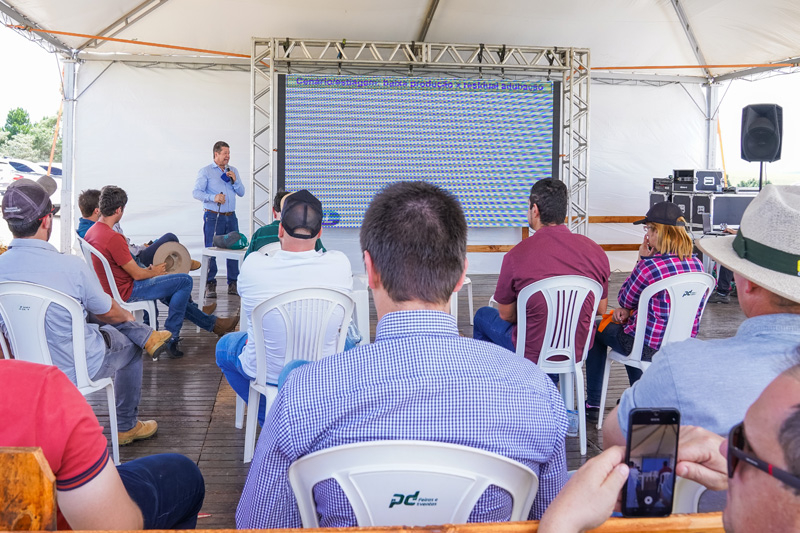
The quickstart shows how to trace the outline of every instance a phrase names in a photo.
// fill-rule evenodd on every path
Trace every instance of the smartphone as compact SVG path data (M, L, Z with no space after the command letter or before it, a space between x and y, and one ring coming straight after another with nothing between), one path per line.
M680 418L680 412L672 408L654 409L633 409L629 416L626 452L626 462L629 467L629 476L622 490L622 515L630 517L659 517L668 516L672 509Z

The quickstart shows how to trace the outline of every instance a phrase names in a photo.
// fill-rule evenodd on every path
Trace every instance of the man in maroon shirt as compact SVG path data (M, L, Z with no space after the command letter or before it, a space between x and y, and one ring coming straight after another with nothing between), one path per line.
M607 255L595 242L584 236L571 233L565 223L569 198L567 188L563 182L552 178L539 180L532 186L529 201L528 222L534 234L517 245L504 257L494 296L499 308L485 307L478 309L474 319L473 338L492 342L515 352L517 333L517 296L527 286L535 282L555 276L568 275L580 275L597 281L603 288L602 298L598 307L598 313L603 314L606 309L610 269ZM537 364L542 345L547 316L547 305L542 294L536 294L528 301L525 357ZM589 317L591 301L587 299L581 321L576 332L576 352L580 358L583 351L583 340L592 325L593 317Z

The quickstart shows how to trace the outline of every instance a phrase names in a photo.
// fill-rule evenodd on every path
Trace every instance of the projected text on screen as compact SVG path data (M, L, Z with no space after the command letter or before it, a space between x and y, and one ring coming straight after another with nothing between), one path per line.
M552 82L396 77L289 75L281 78L285 105L281 122L283 175L279 177L287 190L308 189L323 201L326 226L359 227L372 196L386 184L402 180L426 180L453 192L462 203L470 227L525 226L529 188L536 180L553 176L557 134L554 122L557 85Z

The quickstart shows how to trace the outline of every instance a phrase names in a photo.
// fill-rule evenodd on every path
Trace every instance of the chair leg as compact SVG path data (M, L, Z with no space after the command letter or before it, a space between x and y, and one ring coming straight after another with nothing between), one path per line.
M258 409L261 393L250 387L247 409L246 430L245 436L244 459L244 463L251 462L254 454L256 435L256 428L258 420Z
M472 283L470 282L467 286L468 295L469 315L469 319L470 325L474 325L474 313L473 294Z
M112 455L115 466L120 464L118 434L118 426L116 412L116 403L113 385L113 382L106 387L106 391L108 404L111 437L112 443Z
M242 430L244 422L244 417L245 403L243 399L237 395L236 398L235 409L235 427Z
M600 406L599 407L599 413L597 427L598 430L602 429L604 414L605 406L607 398L608 382L609 382L611 363L612 365L612 359L607 356L604 372Z
M450 303L450 313L456 320L458 323L458 293L455 292L451 294Z
M585 456L587 452L587 431L585 415L585 398L583 377L582 368L578 366L574 374L575 384L578 406L580 449L581 456Z

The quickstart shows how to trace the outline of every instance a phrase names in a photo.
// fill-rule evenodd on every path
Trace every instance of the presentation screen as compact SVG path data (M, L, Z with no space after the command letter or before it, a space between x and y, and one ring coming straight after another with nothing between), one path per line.
M387 184L403 180L426 180L452 192L461 201L470 227L526 227L527 200L532 183L540 179L557 176L560 87L558 82L401 77L296 75L280 75L278 93L278 185L290 191L308 189L323 202L325 226L357 228L373 195Z

